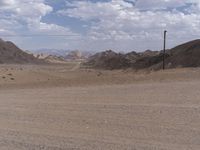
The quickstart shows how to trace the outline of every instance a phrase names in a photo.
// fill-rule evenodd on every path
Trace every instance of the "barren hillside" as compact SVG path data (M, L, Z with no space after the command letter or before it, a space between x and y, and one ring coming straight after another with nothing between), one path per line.
M5 64L3 63L8 63L15 64L13 63L23 64L28 63L28 64L32 63L36 64L34 63L43 63L41 62L43 61L39 60L32 55L25 52L19 48L13 43L9 41L4 41L0 39L0 63Z
M162 68L163 52L161 51L152 51L148 50L143 52L138 53L134 51L126 54L115 53L114 51L107 51L99 53L96 54L89 58L85 65L88 65L94 68L113 69L123 69L130 68L138 70L141 69L155 69L157 70ZM199 67L200 65L200 40L194 40L175 47L166 51L166 56L165 54L166 62L166 67L168 68L193 67Z

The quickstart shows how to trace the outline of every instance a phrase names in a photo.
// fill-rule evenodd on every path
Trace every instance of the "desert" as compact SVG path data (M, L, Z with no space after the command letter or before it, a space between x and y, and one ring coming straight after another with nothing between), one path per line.
M200 0L0 0L0 150L200 150Z
M200 138L199 129L200 122L199 119L200 111L199 107L200 69L196 68L187 68L173 69L162 71L143 71L135 72L131 70L116 70L112 71L87 69L77 68L77 62L62 65L1 65L0 70L1 74L0 85L0 149L5 150L9 149L22 150L32 149L65 150L72 149L74 150L115 149L162 150L185 150L189 149L196 150L200 148L198 139Z

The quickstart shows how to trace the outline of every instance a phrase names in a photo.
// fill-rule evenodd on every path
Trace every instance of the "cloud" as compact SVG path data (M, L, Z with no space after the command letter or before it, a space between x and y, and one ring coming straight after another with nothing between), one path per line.
M53 30L57 31L59 27L62 29L63 32L64 27L59 26L55 24L49 24L42 22L42 17L46 16L47 15L53 11L53 7L46 4L44 0L28 0L30 1L24 0L0 0L0 15L1 19L0 24L2 28L2 25L5 29L7 25L10 24L10 30L12 24L12 28L15 28L17 24L17 26L23 25L30 28L30 30L34 30L31 28L37 29L42 31L44 29L46 32L49 28L49 30ZM66 30L68 30L67 27Z
M168 47L176 46L179 43L197 38L200 33L200 0L118 0L101 0L97 1L91 0L78 0L74 1L68 0L58 0L66 3L66 6L62 5L62 7L54 3L47 3L50 1L40 0L0 0L0 34L44 34L49 35L53 34L72 35L77 35L75 36L57 37L34 38L26 39L26 46L31 45L46 47L54 46L69 46L66 48L71 48L92 50L115 49L120 51L125 50L162 49L163 30L168 30ZM25 45L24 38L15 38L14 40L22 45ZM52 22L50 17L57 15L58 18L53 18L54 22ZM49 22L45 22L42 18L50 18ZM55 15L55 9L57 12Z
M92 22L90 29L87 34L88 34L88 39L104 44L109 43L108 46L113 48L120 49L125 47L130 49L132 47L136 49L152 48L153 49L159 49L163 46L159 42L161 43L163 34L163 30L167 29L169 32L169 46L173 46L177 43L197 37L200 32L199 25L200 27L200 16L196 11L200 3L199 1L191 0L182 1L180 0L136 0L129 1L121 0L113 0L106 2L97 2L95 3L91 1L74 1L70 3L71 8L59 11L58 14L70 17ZM185 9L187 9L187 13L185 13ZM126 46L120 43L124 43Z
M15 4L15 0L0 0L0 7L3 7Z
M38 35L45 35L64 34L77 34L73 32L67 27L60 26L56 24L52 23L47 23L42 21L42 18L49 14L53 11L53 7L49 5L43 0L28 0L30 1L24 0L0 0L0 34L3 35ZM6 37L2 37L7 39L12 40L18 44L23 47L34 48L39 45L42 47L47 47L57 45L55 46L61 45L66 42L66 38L62 37L44 37L40 38L29 37L23 38L25 37L14 37L10 38ZM62 43L58 42L60 40ZM52 42L56 41L56 43Z
M137 7L141 9L165 9L169 7L176 8L176 7L180 7L185 5L185 1L181 0L147 0L149 1L145 0L138 0L135 5Z
M41 18L51 12L53 9L51 6L44 4L45 3L41 0L29 0L28 2L23 0L0 0L0 3L4 5L2 5L0 6L0 10L1 16L6 16L5 18L12 20L17 20L15 21L26 23L28 24L35 21L41 21Z

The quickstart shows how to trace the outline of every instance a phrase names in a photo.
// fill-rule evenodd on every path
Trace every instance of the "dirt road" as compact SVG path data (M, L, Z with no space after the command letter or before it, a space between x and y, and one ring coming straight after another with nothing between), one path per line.
M200 144L200 81L196 81L177 82L179 81L169 82L162 82L121 85L108 85L81 87L64 87L13 89L4 89L0 90L0 149L3 150L200 150Z

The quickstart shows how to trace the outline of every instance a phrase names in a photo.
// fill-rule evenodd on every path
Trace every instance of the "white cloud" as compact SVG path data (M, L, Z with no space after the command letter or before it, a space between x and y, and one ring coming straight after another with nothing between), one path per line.
M35 21L35 20L40 21L42 17L51 12L54 9L50 6L43 3L45 2L42 0L31 0L27 1L21 0L0 0L0 3L5 5L1 5L0 8L0 12L1 14L6 16L9 19L23 21L26 23L28 23L32 21L32 20Z
M66 8L58 11L59 17L70 17L87 23L85 24L80 24L80 30L84 30L84 32L77 36L67 37L60 37L41 39L33 39L31 38L27 40L27 45L39 45L43 47L48 46L63 46L68 45L68 48L74 48L94 50L100 50L112 48L118 50L133 50L156 49L161 49L162 47L163 30L168 30L168 47L174 46L181 42L197 38L200 33L200 0L113 0L105 2L100 1L98 2L92 2L92 0L62 0L66 2ZM42 21L42 18L52 13L54 8L44 1L46 0L0 0L0 34L61 34L65 35L67 34L71 35L78 34L71 31L68 27ZM17 38L18 43L24 43L26 40Z
M47 15L53 11L53 7L46 4L44 0L0 0L0 34L3 35L24 35L22 34L29 35L40 35L69 34L75 34L67 27L60 26L56 24L50 23L46 23L42 21L42 18ZM45 37L39 38L29 37L25 38L19 37L11 37L13 38L2 37L7 39L12 40L18 44L23 47L26 47L35 48L36 46L47 47L51 46L52 48L55 44L57 46L66 43L66 38L62 37Z
M121 48L136 49L143 49L147 48L158 49L162 48L162 44L163 30L167 29L169 32L169 37L168 46L173 46L181 42L195 38L200 34L200 28L199 30L200 22L200 16L196 11L196 10L200 3L199 1L191 0L184 0L186 1L178 0L139 0L135 1L135 5L133 5L129 2L124 0L113 0L109 2L99 2L95 3L90 1L74 1L69 4L74 7L59 11L58 13L62 15L77 18L81 20L89 21L93 22L93 23L88 32L88 39L101 43L96 46L108 44L108 48L123 49ZM187 9L189 13L184 13L184 10L179 10L178 7L186 7L181 9ZM168 7L172 8L174 9L168 9ZM148 9L145 12L144 9ZM192 3L190 5L187 3Z
M0 7L8 6L11 5L15 4L15 0L0 0Z
M168 7L176 8L177 7L183 6L185 5L185 1L181 0L138 0L136 3L136 7L140 8L141 9L164 9Z

